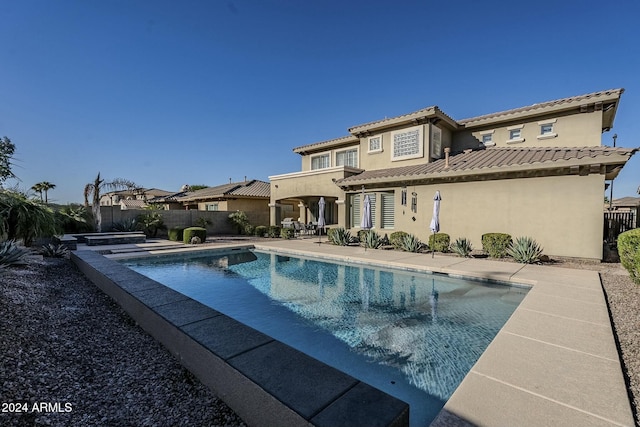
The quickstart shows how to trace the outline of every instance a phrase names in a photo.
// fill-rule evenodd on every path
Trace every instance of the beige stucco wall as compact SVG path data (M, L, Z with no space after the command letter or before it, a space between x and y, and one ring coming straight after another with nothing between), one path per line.
M453 150L459 150L474 147L482 140L482 134L490 130L494 130L493 139L497 147L519 147L523 146L534 147L572 147L595 146L601 145L602 110L588 113L574 114L562 116L551 116L539 117L525 121L513 122L499 126L490 125L463 131L453 135ZM540 123L555 119L554 132L558 136L551 138L538 138L540 134ZM514 126L524 124L522 130L523 142L507 143L509 136L508 127Z
M416 235L423 241L428 241L429 229L433 208L433 197L436 190L440 190L442 198L440 216L441 231L450 235L452 241L459 237L471 239L474 248L481 249L481 237L483 233L495 232L510 233L513 237L530 236L543 246L545 255L601 259L603 231L602 205L604 186L603 175L589 175L501 180L443 184L408 187L408 206L400 206L400 188L395 188L395 226L393 230L376 230L381 233L390 233L394 231L405 231ZM410 211L410 198L413 191L417 192L417 213Z

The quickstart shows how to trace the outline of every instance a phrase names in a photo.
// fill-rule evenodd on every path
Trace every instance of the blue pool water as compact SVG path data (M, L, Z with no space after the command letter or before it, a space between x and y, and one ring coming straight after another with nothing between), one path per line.
M124 264L141 273L324 362L409 403L412 426L425 426L430 423L527 293L527 288L452 278L446 276L326 262L255 251L243 251L226 254L216 253L124 260Z

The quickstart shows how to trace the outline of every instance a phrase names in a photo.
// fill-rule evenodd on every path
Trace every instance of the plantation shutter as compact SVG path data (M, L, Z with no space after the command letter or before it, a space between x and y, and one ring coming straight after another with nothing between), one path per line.
M372 222L372 228L376 228L376 194L371 193L367 193L369 194L371 210Z
M394 193L381 193L382 211L382 228L386 229L390 229L394 228L395 216Z
M360 196L359 194L355 194L351 196L351 225L353 227L358 227L361 221Z

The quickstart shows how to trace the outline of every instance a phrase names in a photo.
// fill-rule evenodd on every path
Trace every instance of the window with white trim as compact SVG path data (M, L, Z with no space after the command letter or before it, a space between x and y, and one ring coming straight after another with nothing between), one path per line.
M206 204L206 210L209 211L218 211L219 209L219 204L217 203L213 203L209 204Z
M330 154L328 153L323 153L325 154L318 155L311 157L311 169L313 170L318 169L329 168L330 166Z
M507 131L509 132L509 139L505 142L510 143L515 143L524 142L525 139L522 136L522 130L524 126L525 125L517 125L515 126L507 127Z
M336 166L345 166L358 167L358 148L353 148L355 149L350 149L336 152Z
M391 160L395 161L423 157L423 137L422 126L417 126L399 131L391 133Z
M540 133L537 137L537 139L547 139L554 138L558 135L555 132L555 124L558 119L549 120L540 122L537 123L540 127Z
M480 140L483 145L487 147L490 146L494 146L496 145L493 138L495 130L488 130L490 131L486 131L480 132Z
M379 135L374 137L370 137L368 140L368 152L371 153L379 152L383 151L382 148L382 135Z

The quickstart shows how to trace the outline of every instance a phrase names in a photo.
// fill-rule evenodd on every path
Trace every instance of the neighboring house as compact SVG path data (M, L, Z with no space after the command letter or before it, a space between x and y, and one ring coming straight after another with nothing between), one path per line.
M154 197L147 200L147 204L154 205L160 207L165 210L184 210L185 206L178 200L192 193L188 191L182 191L161 196Z
M258 213L263 212L265 220L268 216L269 212L270 188L270 184L266 182L258 180L244 180L246 181L230 183L202 189L190 192L181 197L176 197L176 200L182 204L183 208L210 211L241 211Z
M121 199L119 203L120 207L121 210L142 209L146 208L148 205L144 200L136 199Z
M305 223L317 220L319 198L324 196L326 223L356 231L359 227L362 193L369 194L372 204L374 230L381 234L403 231L414 234L424 242L428 240L435 191L441 192L440 222L441 231L450 235L452 241L459 237L470 238L475 248L481 248L481 235L491 232L509 233L514 237L530 236L540 243L548 255L602 259L603 225L602 202L606 180L613 180L637 149L612 148L601 145L602 133L611 130L623 88L567 98L462 120L455 120L435 106L399 116L350 127L348 136L297 147L293 151L301 155L302 171L271 176L270 223L277 226L284 217L298 217Z
M128 209L135 208L139 209L147 205L144 203L128 203L122 204L122 201L140 201L145 202L151 198L166 196L172 194L171 192L154 188L147 189L145 188L140 188L136 189L130 189L108 192L100 196L100 206L115 206L119 205L124 209Z

